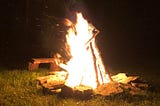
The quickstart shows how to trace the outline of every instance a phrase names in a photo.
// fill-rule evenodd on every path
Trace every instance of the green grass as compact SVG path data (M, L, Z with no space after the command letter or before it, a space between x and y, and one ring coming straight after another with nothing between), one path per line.
M40 69L32 72L27 70L7 70L1 69L0 72L0 106L50 106L160 106L160 92L156 90L151 92L149 91L148 90L146 95L140 95L134 96L127 94L121 93L123 94L111 95L106 97L100 96L94 96L90 99L86 100L82 100L73 98L66 97L64 98L61 97L57 94L50 94L44 91L43 91L41 87L37 87L37 84L35 80L38 76L42 76L47 75L48 70L46 69ZM142 75L146 77L144 78L152 79L152 81L156 80L155 82L160 84L158 79L155 77L157 74L147 76L147 73Z

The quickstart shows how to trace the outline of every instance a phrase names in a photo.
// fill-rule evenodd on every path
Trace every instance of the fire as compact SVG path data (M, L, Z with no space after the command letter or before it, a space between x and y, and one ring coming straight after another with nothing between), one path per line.
M144 94L144 89L148 90L148 84L146 84L143 80L141 81L138 76L128 76L124 73L120 73L116 75L110 76L108 71L106 71L99 51L95 41L95 37L98 35L99 31L92 24L88 23L88 21L84 19L81 13L77 13L77 19L76 23L71 22L70 20L66 19L65 23L68 28L66 36L66 51L70 57L68 61L66 63L66 58L64 62L64 58L59 54L58 53L54 55L54 58L34 58L33 62L29 64L32 69L40 63L51 63L50 69L54 67L55 71L50 71L49 75L42 77L38 77L37 80L39 84L40 85L48 90L49 90L54 93L64 92L61 94L66 94L69 96L77 96L77 94L82 96L82 97L86 96L90 96L94 94L99 94L105 96L107 95L121 93L126 91L130 93L131 95ZM60 70L62 67L64 70ZM138 82L135 81L137 80Z
M84 19L81 13L77 13L77 19L76 24L72 23L71 21L67 20L67 24L69 27L69 28L66 35L66 39L67 51L71 57L69 61L66 63L61 63L58 65L66 70L67 70L68 74L67 81L66 79L65 85L74 88L82 85L83 86L91 87L93 89L97 88L98 85L104 84L110 82L110 79L108 74L106 73L104 65L101 58L100 53L97 47L95 42L95 38L96 36L99 32L92 24L88 23L88 21Z

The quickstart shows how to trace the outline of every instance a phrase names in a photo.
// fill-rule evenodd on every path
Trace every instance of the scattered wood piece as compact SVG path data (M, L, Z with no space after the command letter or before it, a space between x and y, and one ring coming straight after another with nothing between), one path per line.
M121 83L126 84L139 78L139 76L128 76L124 73L119 73L116 75L112 76L113 81Z
M55 93L59 92L57 91L62 91L60 90L62 86L64 86L65 81L67 74L67 73L63 71L58 71L60 72L52 72L52 75L49 75L41 77L37 77L37 79L36 79L38 83L38 85L42 86L42 87L51 91Z
M123 89L121 88L119 83L115 82L109 82L111 83L104 84L97 87L98 88L94 90L96 94L99 94L104 96L109 95L113 93L119 93L123 92Z

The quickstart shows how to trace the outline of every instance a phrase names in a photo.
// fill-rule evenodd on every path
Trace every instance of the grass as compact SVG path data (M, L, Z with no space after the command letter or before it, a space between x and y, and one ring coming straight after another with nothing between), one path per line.
M84 100L66 97L61 97L57 94L50 94L42 90L42 88L38 88L35 80L38 76L42 76L47 75L48 70L46 69L41 69L31 72L27 70L8 70L0 69L0 106L160 106L160 94L159 89L154 91L147 91L146 95L138 95L134 96L127 94L121 93L123 94L111 95L106 97L100 96L97 95L92 97L92 99ZM154 76L150 76L150 74L148 78L147 74L143 74L144 77L149 79L151 77L152 81L156 80L154 81L159 84L159 79L156 79L156 73Z

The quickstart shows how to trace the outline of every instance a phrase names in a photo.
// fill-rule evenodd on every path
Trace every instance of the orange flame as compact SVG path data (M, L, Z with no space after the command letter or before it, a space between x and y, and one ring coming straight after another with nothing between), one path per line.
M68 72L68 77L65 83L65 85L69 86L73 88L77 86L78 86L82 85L92 87L90 88L95 89L98 85L110 82L108 74L106 74L104 66L99 52L95 42L95 38L94 34L95 28L84 19L81 13L77 13L77 20L76 24L73 24L71 21L67 20L68 26L70 26L70 27L67 32L68 32L66 36L67 45L69 46L69 50L66 52L69 52L71 56L71 58L66 64L60 63L59 66L67 70Z

